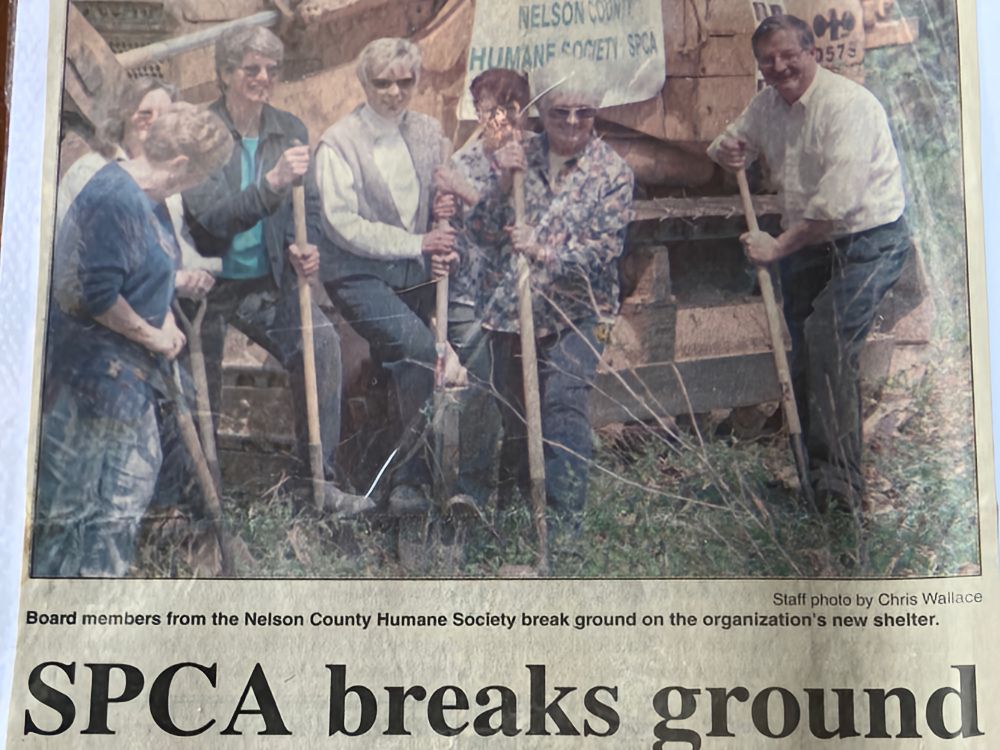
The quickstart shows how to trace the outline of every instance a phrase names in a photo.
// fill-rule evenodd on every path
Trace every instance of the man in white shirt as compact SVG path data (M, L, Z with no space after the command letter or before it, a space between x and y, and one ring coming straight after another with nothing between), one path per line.
M733 172L760 158L782 202L782 232L776 237L763 232L745 233L740 239L750 260L759 264L779 263L786 319L792 339L792 378L809 455L811 478L820 506L860 511L863 492L861 413L858 359L879 303L898 278L912 245L903 215L905 200L900 165L884 109L875 97L862 86L820 67L814 55L814 38L809 25L792 15L765 18L752 37L753 50L768 88L758 93L740 116L709 146L709 156Z
M368 341L373 357L392 373L402 424L412 425L433 390L433 374L436 358L435 337L428 324L435 297L427 266L436 260L446 263L455 257L453 228L431 228L432 180L435 168L442 163L443 134L439 123L431 117L406 110L419 78L421 59L419 48L405 39L385 38L372 41L361 53L356 69L368 101L326 130L315 153L315 178L322 205L321 278L332 300L350 325ZM422 512L427 506L422 487L432 483L426 462L418 453L396 473L389 508L399 514ZM457 357L449 350L452 369L459 366Z

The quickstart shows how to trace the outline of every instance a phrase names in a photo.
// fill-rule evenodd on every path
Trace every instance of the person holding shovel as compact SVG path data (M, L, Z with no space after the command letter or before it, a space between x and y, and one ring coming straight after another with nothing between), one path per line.
M297 117L268 104L283 58L283 43L264 27L234 30L218 40L215 47L216 73L222 96L208 108L222 119L231 133L231 159L205 182L184 194L186 220L197 249L205 256L222 256L222 269L215 287L210 293L203 328L203 340L211 403L218 414L222 389L221 368L226 327L231 324L273 355L289 372L295 412L296 434L304 465L308 465L307 403L297 276L313 277L319 269L319 253L314 243L301 248L293 244L292 186L306 176L310 162L307 129ZM326 479L336 478L334 455L341 436L341 361L339 336L316 302L311 303L320 430ZM366 504L327 481L320 507L344 515L365 509Z
M442 129L436 119L407 109L420 77L421 55L416 45L402 38L374 39L361 51L356 70L367 100L324 132L316 152L316 181L322 205L323 233L320 276L330 297L350 325L368 342L373 358L392 373L401 423L406 429L419 431L421 412L432 396L437 355L435 335L428 322L434 306L434 290L429 271L444 274L455 257L453 228L431 226L433 174L442 161ZM388 509L396 516L420 515L430 508L426 491L433 482L424 452L418 449L394 474ZM452 348L446 347L445 380L453 385L462 382L464 372Z
M152 124L177 101L176 88L160 79L149 77L125 80L124 89L110 109L109 116L99 123L93 140L94 150L75 159L59 182L57 194L57 232L61 231L68 210L87 182L110 161L124 162L144 155L146 139ZM182 504L194 493L195 478L187 451L179 439L171 399L158 403L157 416L160 430L163 460L152 505ZM184 225L181 194L175 193L166 198L165 202L180 250L179 266L175 273L175 290L178 298L194 300L202 299L215 283L213 273L221 269L221 260L214 258L204 258L195 250ZM56 282L56 291L63 287Z
M492 155L495 170L465 222L468 231L480 246L497 248L490 258L497 283L484 290L479 305L484 325L492 339L495 384L502 398L507 442L524 435L523 388L521 378L516 255L529 259L538 363L547 504L572 532L577 532L585 504L592 447L588 402L609 319L617 312L619 300L617 261L623 250L626 228L632 217L634 176L627 164L594 133L595 119L604 93L598 88L603 77L578 60L560 59L534 73L532 91L545 93L538 102L543 132L508 141ZM524 173L525 221L517 224L511 193L516 171Z
M150 126L142 156L106 165L90 180L70 207L64 222L75 230L60 233L55 253L40 457L32 545L32 575L70 577L120 577L126 575L133 559L139 524L151 499L162 459L155 410L156 397L168 394L169 361L176 357L186 341L170 312L179 248L164 200L170 195L197 184L225 162L231 148L225 126L216 115L177 104Z
M530 85L526 74L515 70L493 68L480 73L469 86L479 125L470 140L453 155L448 166L435 173L435 184L438 189L434 207L435 219L448 219L457 231L456 249L460 257L450 272L448 311L448 339L468 372L469 387L462 392L459 423L459 447L460 465L456 485L459 493L469 496L483 509L497 487L499 456L497 436L500 429L500 419L492 379L493 367L489 335L483 327L477 304L487 288L492 290L499 281L498 275L486 273L494 267L489 258L496 248L479 246L464 229L464 216L470 206L478 202L478 193L491 182L493 169L492 154L508 140L517 137L520 117L530 101ZM522 441L515 448L523 449Z
M727 170L738 172L761 157L782 202L782 232L776 237L763 232L749 232L740 237L746 253L755 264L779 264L785 317L792 340L792 381L808 455L809 471L818 507L860 512L866 484L863 477L859 356L881 299L897 280L913 244L903 216L905 201L900 165L884 108L863 86L820 67L815 58L815 39L808 24L793 15L779 15L764 20L752 36L753 51L768 87L756 95L741 115L709 146L708 154Z

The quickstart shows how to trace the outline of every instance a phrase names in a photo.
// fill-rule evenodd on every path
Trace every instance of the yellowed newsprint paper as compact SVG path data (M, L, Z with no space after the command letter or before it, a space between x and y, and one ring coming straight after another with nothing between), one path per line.
M969 0L72 0L51 0L44 113L44 198L38 247L3 247L40 258L23 563L7 747L674 748L1000 748L997 524L987 342L975 9Z

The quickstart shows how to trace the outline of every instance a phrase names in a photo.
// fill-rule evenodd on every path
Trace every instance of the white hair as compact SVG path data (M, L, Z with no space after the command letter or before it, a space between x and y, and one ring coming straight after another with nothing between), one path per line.
M422 56L419 47L406 39L400 38L379 38L366 45L359 56L356 68L357 77L363 86L367 86L372 76L398 59L405 61L412 72L415 79L419 78L422 60Z
M569 56L562 56L554 59L544 66L531 71L530 78L533 97L543 94L537 104L540 109L546 109L555 101L584 106L600 107L608 87L605 69L587 60L579 60Z

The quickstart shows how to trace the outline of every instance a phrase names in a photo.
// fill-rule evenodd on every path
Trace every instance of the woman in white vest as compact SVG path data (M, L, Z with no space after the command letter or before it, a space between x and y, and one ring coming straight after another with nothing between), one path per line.
M315 156L317 185L322 204L324 236L321 245L321 277L330 296L348 322L368 341L373 357L393 374L402 424L411 426L432 391L435 359L435 336L427 324L435 296L428 269L433 258L446 263L454 257L454 231L450 228L431 228L432 175L442 160L442 129L435 119L406 109L420 78L421 56L418 47L403 38L385 38L372 41L361 53L356 70L368 100L324 132ZM432 483L426 462L419 454L397 472L389 506L397 515L423 511L427 506L423 487ZM449 371L459 367L456 356L449 351Z

